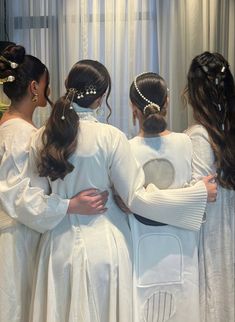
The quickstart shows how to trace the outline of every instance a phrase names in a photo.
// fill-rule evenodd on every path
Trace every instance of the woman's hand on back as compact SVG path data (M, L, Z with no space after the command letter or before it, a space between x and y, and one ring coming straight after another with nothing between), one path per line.
M72 214L89 215L93 215L100 214L104 213L107 209L105 205L108 199L108 193L107 191L103 191L101 192L97 189L91 188L93 189L90 189L84 190L80 192L72 198L70 200L68 209L67 213Z
M215 178L216 180L216 174L214 175L209 175L205 177L202 178L203 181L206 187L208 195L207 200L209 202L214 202L216 201L217 193L217 184Z

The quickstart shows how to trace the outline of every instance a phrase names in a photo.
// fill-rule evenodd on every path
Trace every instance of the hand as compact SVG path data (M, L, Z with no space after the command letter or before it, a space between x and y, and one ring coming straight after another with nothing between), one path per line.
M108 192L106 191L101 192L97 189L88 189L82 191L70 199L68 211L67 212L71 214L90 215L94 215L104 213L107 209L105 205L108 199Z
M207 200L209 202L214 202L216 201L217 193L217 184L215 178L216 180L216 175L210 175L208 176L202 178L204 179L202 179L206 187L208 195Z

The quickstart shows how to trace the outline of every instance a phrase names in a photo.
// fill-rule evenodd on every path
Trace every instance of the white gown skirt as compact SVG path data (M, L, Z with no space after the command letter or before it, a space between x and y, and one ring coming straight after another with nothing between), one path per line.
M132 263L130 247L131 243L127 216L119 211L114 205L106 215L92 216L66 216L62 222L52 231L44 234L41 240L38 261L38 267L34 285L34 294L32 302L30 321L35 322L121 322L132 321Z
M15 223L13 226L0 230L0 322L27 322L29 317L29 310L31 298L31 291L37 250L40 238L40 234L19 223Z
M130 223L133 241L134 253L133 291L134 295L133 299L134 307L134 322L163 322L167 321L176 322L200 322L199 301L198 255L198 233L191 231L173 227L168 225L162 226L149 226L138 222L132 214L130 217Z

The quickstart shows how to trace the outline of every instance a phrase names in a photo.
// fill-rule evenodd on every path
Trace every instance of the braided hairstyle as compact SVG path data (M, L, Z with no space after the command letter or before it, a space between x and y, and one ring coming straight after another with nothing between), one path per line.
M3 83L3 90L14 105L14 102L18 102L27 95L28 86L32 80L39 82L42 76L46 73L47 83L44 94L47 101L51 104L47 94L48 93L49 79L49 73L47 68L39 59L35 57L30 55L26 55L24 47L17 45L10 45L1 53L0 62L0 79L4 79L8 77L12 77L13 81L8 81ZM10 62L17 64L17 67L11 66Z
M142 112L143 116L143 129L146 134L157 134L162 132L167 128L167 123L165 119L166 113L167 103L166 105L168 95L167 91L168 91L166 83L164 79L156 73L151 72L147 72L139 75L135 79L130 86L130 90L129 94L131 102Z
M59 178L62 179L73 170L74 166L70 163L69 158L75 150L77 145L77 138L79 123L79 117L72 107L72 102L74 102L85 108L89 108L95 100L103 96L107 90L106 101L106 105L111 112L111 109L108 103L108 99L111 89L111 81L110 76L105 66L98 61L90 60L81 60L72 67L65 82L66 92L62 97L57 100L53 107L42 137L43 145L38 166L39 173L42 177L47 176L53 181ZM95 90L85 94L87 88L95 88ZM79 93L83 93L84 95L79 96Z
M235 89L234 80L229 67L228 63L220 53L211 53L206 51L193 59L188 72L187 83L184 93L190 104L192 106L194 118L197 123L203 125L207 131L210 139L211 146L215 156L219 184L226 188L235 189L235 134L234 130L235 122Z

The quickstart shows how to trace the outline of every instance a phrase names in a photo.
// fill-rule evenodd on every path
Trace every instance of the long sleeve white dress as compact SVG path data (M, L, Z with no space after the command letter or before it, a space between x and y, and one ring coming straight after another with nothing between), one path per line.
M200 234L199 257L200 287L200 298L201 322L234 322L234 299L234 270L233 266L234 256L234 233L235 199L235 191L225 189L219 186L217 198L216 202L207 205L206 214L206 221L202 226ZM193 161L192 165L193 171L193 178L197 180L210 173L216 172L215 163L215 158L209 140L208 134L205 128L200 125L195 125L188 129L186 133L190 136L193 146Z
M37 188L29 188L29 176L31 176L28 166L29 145L31 134L37 130L25 120L15 118L7 121L0 126L0 322L27 322L29 317L29 310L31 298L31 290L37 249L40 237L40 233L52 228L65 216L68 205L68 200L62 200L56 196L48 197L44 193L48 188L47 180L40 180L41 189ZM39 182L39 178L36 178L36 182Z
M198 232L174 227L170 225L163 225L151 223L133 215L129 215L133 244L134 259L133 280L134 299L133 299L135 316L134 322L163 322L167 321L178 322L200 322L199 301L198 258ZM144 169L147 183L151 181L158 186L169 189L176 188L180 188L191 181L192 144L186 134L172 132L164 136L144 138L138 136L130 140L131 148L137 160ZM189 212L187 216L191 217L192 212Z
M132 243L128 221L128 217L117 207L110 192L106 213L100 215L90 216L74 215L66 216L60 224L50 232L46 232L41 238L37 264L37 272L34 285L30 322L128 322L133 321L132 290ZM155 188L154 192L149 193L143 188L144 176L142 168L137 165L135 159L131 154L129 142L121 131L109 125L98 123L90 111L73 104L73 107L80 115L77 149L69 160L76 168L62 180L58 179L51 183L51 189L63 198L70 198L74 193L90 187L111 191L112 184L126 204L134 211L157 220L172 221L180 226L188 226L196 229L200 226L207 198L204 184L200 183L186 191L172 190L172 196ZM37 148L40 144L42 131L39 131L32 142L32 156L37 153ZM184 214L190 212L194 214L190 219Z

